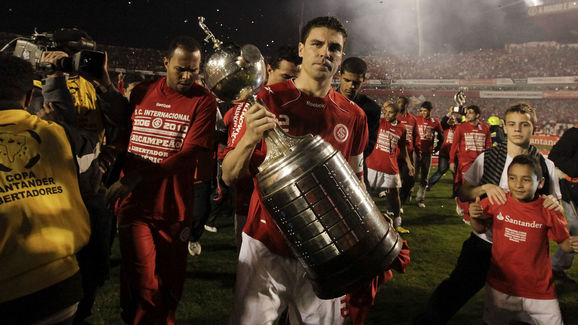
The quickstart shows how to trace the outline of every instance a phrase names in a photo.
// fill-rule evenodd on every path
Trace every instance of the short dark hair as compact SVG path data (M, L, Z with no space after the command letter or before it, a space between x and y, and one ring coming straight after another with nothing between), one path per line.
M364 78L367 71L367 65L363 59L356 57L349 57L342 62L341 69L341 74L348 72L360 75L362 75Z
M16 102L22 99L33 87L33 68L30 62L11 55L0 54L0 101L5 102Z
M399 96L398 99L402 100L404 105L408 105L409 103L409 99L407 97L403 96Z
M431 102L429 101L425 101L421 104L420 108L424 108L430 111L432 110L433 106Z
M508 114L516 112L516 113L527 114L530 118L530 122L532 123L534 130L535 130L537 122L537 116L535 111L529 104L525 103L521 102L523 103L518 103L511 106L505 111L504 117L504 121L506 121L506 118Z
M190 36L182 35L176 37L171 40L166 57L170 59L174 53L175 49L182 48L186 51L191 52L200 51L201 48L199 43Z
M280 63L284 60L292 63L296 65L300 65L302 60L298 54L298 50L296 46L281 45L277 49L271 56L267 58L267 62L274 70L279 68Z
M471 105L466 108L466 111L471 109L472 110L476 113L474 114L481 114L481 112L480 108L476 105Z
M347 33L344 27L340 21L336 17L330 16L321 16L323 17L318 17L311 20L304 26L301 32L301 42L304 44L310 32L314 28L321 27L325 27L336 31L342 34L344 41L347 37Z
M385 102L381 109L383 109L387 107L392 107L398 114L400 111L400 107L396 103L387 101L389 102Z
M534 157L530 155L526 154L522 154L515 157L513 159L508 168L508 172L509 172L513 165L525 165L530 167L539 180L543 177L543 172L539 161Z

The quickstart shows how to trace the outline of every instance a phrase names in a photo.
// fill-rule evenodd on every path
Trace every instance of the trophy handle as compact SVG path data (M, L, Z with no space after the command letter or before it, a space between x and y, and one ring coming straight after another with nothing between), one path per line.
M273 129L265 131L264 136L267 149L267 154L262 164L257 168L260 172L266 169L268 165L277 160L284 155L307 137L308 136L292 136L288 134L277 124ZM257 95L253 95L246 101L250 105L257 103L265 107L269 111L270 111L263 101L257 99Z
M220 48L223 43L214 36L214 35L209 29L204 22L205 20L206 19L202 16L198 16L199 25L201 28L205 33L207 35L204 41L208 43L210 39L213 43L213 48L216 50L220 49Z

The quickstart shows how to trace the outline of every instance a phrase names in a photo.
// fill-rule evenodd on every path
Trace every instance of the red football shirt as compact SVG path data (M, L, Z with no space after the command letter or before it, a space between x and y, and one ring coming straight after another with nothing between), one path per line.
M391 175L395 174L399 174L399 169L397 159L397 153L398 149L406 145L406 129L399 121L395 121L393 124L381 117L376 145L370 156L366 160L367 167L371 169Z
M406 127L406 148L408 153L412 153L416 148L419 137L417 129L417 124L416 117L409 113L404 114L406 115L398 115L398 121Z
M433 153L433 147L435 131L436 132L443 134L443 131L439 119L432 117L425 119L422 115L416 116L417 126L419 137L418 146L417 150L421 153Z
M455 131L457 125L454 125L444 130L444 141L441 148L439 152L439 156L442 157L449 157L451 148L453 142Z
M494 289L509 295L535 299L555 299L556 295L553 279L548 238L560 243L570 236L566 227L567 223L562 213L549 210L543 207L544 199L540 197L532 202L518 202L508 192L506 204L502 205L491 205L487 198L481 201L484 213L493 217L493 241L491 263L487 277L487 281Z
M472 164L475 159L487 148L492 146L491 136L488 125L480 122L475 125L467 122L457 125L452 146L450 152L450 163L454 163L457 155L457 159L459 164L458 169L462 174L466 172Z
M342 153L345 159L353 163L355 173L362 173L363 152L368 140L368 132L365 112L354 103L333 89L323 98L311 97L301 92L295 85L291 80L264 87L258 95L273 114L277 116L280 126L291 135L299 136L309 134L319 135L334 148ZM243 231L250 236L262 242L274 253L284 256L294 256L274 222L262 204L258 192L256 183L251 200L247 222ZM255 150L251 162L251 171L255 174L258 166L262 163L266 153L264 141L262 141L261 146ZM241 138L245 130L245 124L242 118L238 133L233 133L227 150L232 150Z
M239 215L248 215L249 205L254 187L253 184L252 175L248 172L238 178L235 184L235 193L234 197L235 201L235 213ZM237 137L239 133L244 116L244 114L248 108L248 105L236 105L236 106L228 110L224 117L224 123L228 130L228 146L238 141Z
M135 88L131 95L131 103L134 108L132 119L132 129L128 146L128 153L123 170L123 175L139 169L144 178L138 186L119 205L116 212L120 219L131 217L140 217L172 221L186 221L192 218L193 182L199 147L204 151L213 151L217 103L215 98L205 87L195 84L185 96L167 86L165 77L151 83L142 83Z

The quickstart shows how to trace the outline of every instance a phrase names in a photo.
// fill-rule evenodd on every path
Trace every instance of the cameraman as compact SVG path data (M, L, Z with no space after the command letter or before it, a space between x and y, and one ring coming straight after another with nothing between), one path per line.
M51 117L74 126L77 131L91 133L97 140L97 144L90 154L78 157L80 192L90 216L91 236L88 245L77 254L82 280L84 296L78 307L75 323L81 323L90 316L98 287L103 285L109 274L109 260L111 237L114 218L110 210L106 209L104 202L104 187L101 180L116 155L116 149L105 145L105 137L108 143L114 140L117 129L128 123L127 100L114 89L107 70L106 55L100 78L80 71L67 76L61 71L57 70L42 80L42 101L37 99L36 108L43 119L49 117L45 108L39 110L38 106L46 107L46 103L59 103L63 105L54 105L55 111ZM42 55L41 63L48 63L57 68L59 61L75 52L74 48L64 48L64 51L45 51Z
M33 73L30 63L14 56L0 55L0 143L0 188L4 189L0 199L0 319L3 324L67 324L71 322L82 294L81 280L75 253L87 243L90 233L88 214L79 192L75 155L80 154L82 148L91 148L90 138L77 137L56 123L47 122L25 111L31 101ZM47 104L47 111L51 110L52 104Z

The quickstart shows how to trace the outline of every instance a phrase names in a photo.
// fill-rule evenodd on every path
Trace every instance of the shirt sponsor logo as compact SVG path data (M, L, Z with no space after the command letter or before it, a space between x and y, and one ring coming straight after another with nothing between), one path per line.
M349 132L346 126L342 124L338 124L334 127L334 131L333 134L336 140L340 143L342 143L346 141L348 137L349 133Z
M508 215L504 216L501 213L496 216L496 220L504 221L504 222L528 228L532 228L541 229L543 225L544 224L537 223L535 220L531 222L522 221L515 219Z
M315 103L308 100L307 102L306 100L306 105L316 108L323 109L321 108L325 108L325 104L323 103Z
M165 104L157 102L155 106L160 107L167 108L171 108L171 105L169 104Z

